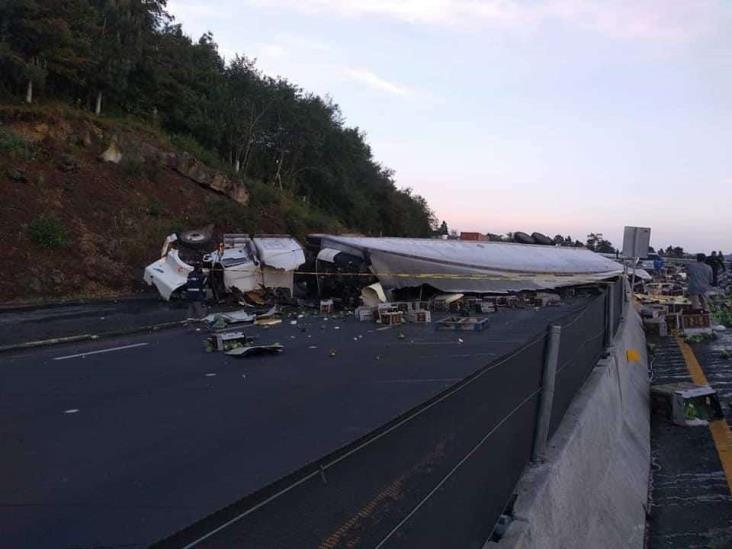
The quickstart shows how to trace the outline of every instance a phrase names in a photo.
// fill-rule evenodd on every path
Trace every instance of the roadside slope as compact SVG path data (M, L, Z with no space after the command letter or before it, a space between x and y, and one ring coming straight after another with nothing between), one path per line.
M0 234L0 250L7 275L0 278L0 303L24 303L63 298L113 297L141 291L142 269L157 256L163 237L173 231L214 223L219 231L292 233L300 236L310 230L339 229L338 224L286 194L256 181L238 182L220 170L210 168L194 156L195 142L187 151L175 146L162 132L130 120L100 119L82 111L52 105L38 108L0 107ZM101 161L100 155L111 148L122 154L118 163Z

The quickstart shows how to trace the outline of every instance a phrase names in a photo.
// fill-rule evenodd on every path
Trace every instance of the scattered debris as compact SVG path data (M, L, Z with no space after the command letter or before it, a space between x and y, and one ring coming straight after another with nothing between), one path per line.
M698 385L687 382L679 382L660 385L651 386L652 410L666 417L677 425L690 426L707 425L710 420L724 418L716 391L707 385Z
M254 339L248 336L243 332L237 331L239 332L230 332L218 333L211 336L204 341L207 352L216 351L223 351L225 352L233 349L253 344Z
M282 323L282 319L278 318L257 318L254 323L255 325L264 326L269 327L267 326L272 326L277 325Z
M382 284L378 282L362 288L360 297L364 305L373 309L379 306L379 304L387 302L387 300Z
M448 294L443 294L436 296L433 300L433 307L435 311L449 311L451 306L456 304L463 298L464 294L460 293L452 293Z
M373 321L375 317L375 308L370 307L366 306L361 306L355 309L354 314L357 320L362 321Z
M437 322L435 326L437 330L445 330L468 331L478 332L483 330L488 327L488 319L479 317L456 317L448 317Z
M267 345L249 345L235 348L224 353L231 356L244 357L266 354L277 354L282 352L284 348L279 342Z
M245 310L240 310L224 313L218 313L210 314L204 318L211 328L217 329L221 329L230 324L253 322L257 316Z

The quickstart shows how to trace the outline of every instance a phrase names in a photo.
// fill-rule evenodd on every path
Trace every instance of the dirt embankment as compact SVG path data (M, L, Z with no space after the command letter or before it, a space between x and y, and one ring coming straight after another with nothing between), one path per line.
M129 122L102 120L83 112L49 108L33 110L4 107L0 110L0 252L4 266L0 280L0 304L64 298L112 297L141 291L143 267L157 257L164 236L176 230L215 223L218 230L285 232L287 228L276 211L266 205L251 205L246 187L223 174L207 167L188 154L177 151L161 133Z

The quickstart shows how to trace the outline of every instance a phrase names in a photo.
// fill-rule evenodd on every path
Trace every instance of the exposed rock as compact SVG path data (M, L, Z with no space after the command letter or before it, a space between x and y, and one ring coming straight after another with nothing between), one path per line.
M180 155L172 155L169 160L169 164L174 170L201 185L212 189L226 195L237 202L243 205L248 204L249 199L249 195L245 187L239 182L233 181L224 175L207 167L189 154L184 153Z
M234 183L233 187L229 192L228 196L237 202L243 205L248 204L249 200L249 194L246 188L242 184L238 183Z
M61 286L65 281L65 277L63 273L61 271L55 270L49 276L50 281L56 286Z
M99 157L100 160L106 162L111 162L117 164L121 161L123 156L117 144L117 140L112 140L109 146Z

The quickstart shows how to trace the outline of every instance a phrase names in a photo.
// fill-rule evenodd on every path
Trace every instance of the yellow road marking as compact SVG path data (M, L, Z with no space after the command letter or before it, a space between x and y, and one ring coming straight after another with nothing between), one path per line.
M732 493L732 432L725 419L714 420L709 422L709 426L718 455L724 471L730 493ZM676 337L676 339L693 382L700 385L709 385L702 368L690 346L681 337Z
M680 348L688 370L694 383L700 385L708 385L708 382L702 369L691 347L680 337L676 337L676 341Z

